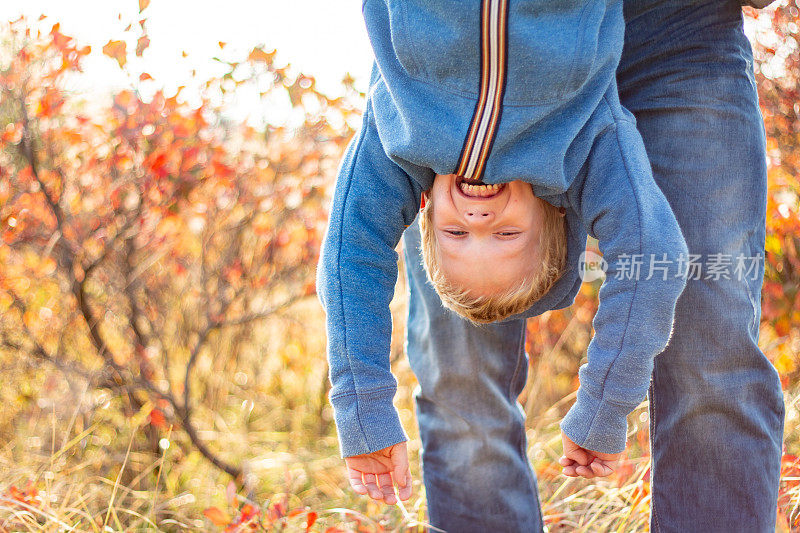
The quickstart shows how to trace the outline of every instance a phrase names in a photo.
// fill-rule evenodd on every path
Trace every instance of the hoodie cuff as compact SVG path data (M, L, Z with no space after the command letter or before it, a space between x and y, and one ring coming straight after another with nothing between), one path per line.
M409 440L400 422L399 416L393 404L395 388L360 393L345 393L330 398L334 411L334 415L339 441L341 457L347 457L369 453Z
M619 453L625 450L627 439L627 415L638 406L615 403L597 397L587 392L583 387L579 387L575 403L561 422L560 427L565 434L578 445L588 450L604 453Z

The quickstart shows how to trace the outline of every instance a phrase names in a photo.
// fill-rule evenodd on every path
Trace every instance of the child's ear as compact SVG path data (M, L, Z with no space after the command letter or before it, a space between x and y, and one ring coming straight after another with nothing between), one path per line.
M558 210L559 212L559 216L565 216L566 210L564 207L560 207Z

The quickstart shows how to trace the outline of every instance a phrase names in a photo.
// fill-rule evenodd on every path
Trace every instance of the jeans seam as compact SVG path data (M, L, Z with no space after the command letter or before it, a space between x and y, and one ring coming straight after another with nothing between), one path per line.
M654 444L656 428L655 373L655 369L654 367L652 382L651 380L650 409L650 462L651 460L650 471L651 501L651 509L654 525L654 529L655 533L658 533L661 529L659 524L654 491L652 491L653 484L654 479L653 475L654 471Z
M517 352L517 360L514 373L508 387L508 396L514 406L517 400L513 393L514 384L519 375L522 364L525 359L524 352L527 324L527 320L523 320L523 328L519 338L519 342ZM522 428L522 437L518 443L518 448L526 464L530 464L527 457L527 439L525 433L525 423L527 419L527 413L524 413ZM538 488L535 473L529 465L527 469L534 494L538 493ZM540 501L538 514L539 524L539 531L544 531L542 511Z
M524 349L524 343L526 335L526 326L524 326L522 333L520 336L519 343L517 351L517 359L514 372L510 381L508 388L508 396L512 401L516 401L516 398L513 397L513 391L514 385L519 374L521 365L521 361L525 358L523 357ZM525 320L525 324L527 323Z

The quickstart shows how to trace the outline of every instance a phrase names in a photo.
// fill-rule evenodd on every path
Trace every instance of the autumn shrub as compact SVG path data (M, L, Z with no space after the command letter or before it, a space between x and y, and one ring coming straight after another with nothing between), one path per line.
M277 63L275 52L258 46L239 58L220 45L222 75L195 83L201 90L165 93L147 71L136 71L128 59L148 54L147 0L140 0L141 18L101 50L132 80L130 86L96 100L71 89L91 51L47 19L12 21L0 30L0 361L5 383L0 390L0 528L36 529L65 524L78 530L131 529L197 530L382 531L418 530L425 517L424 495L416 462L414 498L403 508L389 508L353 496L343 478L330 411L322 315L313 293L313 278L329 194L338 161L358 119L362 99L346 76L342 97L331 98L317 90L314 78ZM796 1L779 0L777 9L747 14L756 21L756 72L768 139L769 181L761 346L780 371L787 398L786 444L778 526L783 531L800 526L799 441L796 429L800 391L800 209L800 66ZM592 483L560 477L558 422L572 401L596 306L599 282L584 284L573 306L528 321L526 349L530 356L528 382L520 400L528 416L529 455L538 478L545 519L552 531L641 531L647 528L650 488L647 405L631 413L630 447L613 477ZM416 381L402 354L404 290L402 277L393 310L396 319L391 358L400 385L397 402L413 455L419 451L410 393ZM248 119L232 115L230 102L243 93L257 97Z

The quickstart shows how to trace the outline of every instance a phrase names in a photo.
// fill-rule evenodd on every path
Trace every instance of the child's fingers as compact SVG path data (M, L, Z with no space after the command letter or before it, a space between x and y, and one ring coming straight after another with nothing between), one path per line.
M562 472L565 476L572 477L577 477L576 468L579 464L577 462L565 456L561 456L558 461L559 465L563 466Z
M382 492L382 498L387 504L392 505L396 502L396 498L392 481L391 475L387 473L385 474L378 474L376 477L377 484Z
M376 475L367 473L363 475L364 483L368 490L370 497L376 500L382 500L382 493L376 482Z
M574 465L564 466L562 473L566 476L571 477L578 477L578 475L576 472L576 466Z
M576 448L564 452L564 456L567 458L572 460L581 465L588 465L592 459L591 455L581 448Z
M411 497L412 489L412 480L411 476L410 467L407 467L403 477L404 477L404 484L400 486L398 493L399 493L399 498L403 501L407 501Z
M359 494L363 495L367 494L368 490L363 481L362 473L348 468L348 477L350 484L354 491Z
M576 465L576 473L581 476L587 479L592 479L596 476L592 469L588 466L580 465Z
M601 477L610 475L614 470L610 465L600 459L596 459L589 465L596 476Z
M395 482L399 488L405 487L407 483L406 475L406 471L408 468L407 464L400 463L394 465L394 468L392 472L392 476Z

